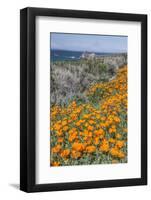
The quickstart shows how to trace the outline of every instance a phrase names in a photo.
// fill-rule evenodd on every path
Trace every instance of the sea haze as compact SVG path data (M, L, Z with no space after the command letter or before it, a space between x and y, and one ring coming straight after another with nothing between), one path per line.
M75 51L61 50L57 50L51 49L50 53L51 61L51 62L60 61L74 60L78 60L82 57L80 56L85 52L81 51ZM114 53L105 53L101 52L103 53L93 52L88 52L91 53L96 53L94 54L102 56L105 55L111 55Z

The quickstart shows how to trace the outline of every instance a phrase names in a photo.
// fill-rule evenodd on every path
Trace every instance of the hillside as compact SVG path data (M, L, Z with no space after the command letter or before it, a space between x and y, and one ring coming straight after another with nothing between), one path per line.
M88 57L83 58L83 59L72 61L64 61L51 63L51 104L68 104L70 100L71 101L78 98L82 101L86 103L87 99L84 93L90 86L96 83L108 81L114 78L115 78L117 70L124 65L127 64L127 55L125 54L114 54L116 55L108 56L103 56L99 57L97 56L92 59Z
M100 63L100 59L82 59L78 61L58 63L53 64L51 73L53 74L53 84L56 84L53 89L53 93L55 100L53 98L51 105L51 159L50 157L51 166L77 165L90 164L100 164L123 163L127 162L127 65L117 66L119 67L105 65L104 63Z

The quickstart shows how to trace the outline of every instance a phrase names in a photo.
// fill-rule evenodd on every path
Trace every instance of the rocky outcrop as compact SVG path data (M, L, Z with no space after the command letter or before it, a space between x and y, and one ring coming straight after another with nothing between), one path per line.
M89 59L87 60L92 59L96 58L96 54L95 53L91 53L85 52L81 55L81 58L85 59Z

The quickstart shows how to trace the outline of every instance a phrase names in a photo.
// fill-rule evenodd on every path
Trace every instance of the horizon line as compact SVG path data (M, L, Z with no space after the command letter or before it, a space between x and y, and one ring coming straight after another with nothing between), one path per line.
M120 51L116 52L108 51L110 52L102 51L96 51L82 50L75 50L63 49L59 49L51 48L50 46L50 50L55 50L66 51L79 52L87 52L91 53L89 52L94 53L127 53L127 51L121 51L119 52Z

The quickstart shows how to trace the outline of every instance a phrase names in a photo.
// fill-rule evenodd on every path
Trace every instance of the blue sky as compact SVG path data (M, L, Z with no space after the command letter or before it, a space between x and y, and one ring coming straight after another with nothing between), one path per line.
M96 35L76 34L71 34L55 33L51 33L51 49L61 49L66 50L81 51L100 52L127 52L127 48L128 38L127 36L114 36L100 35Z

